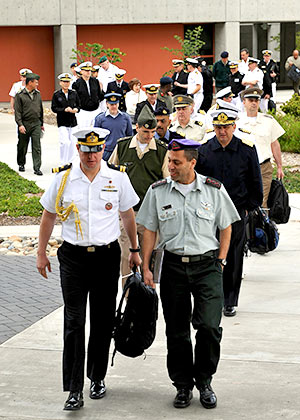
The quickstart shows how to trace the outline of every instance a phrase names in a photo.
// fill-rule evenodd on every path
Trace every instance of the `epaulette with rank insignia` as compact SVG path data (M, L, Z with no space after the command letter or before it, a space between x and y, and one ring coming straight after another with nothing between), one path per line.
M243 128L238 128L238 130L242 132L247 134L251 134L251 131L249 131Z
M203 126L203 123L200 121L195 121L195 124L201 127Z
M218 189L220 189L222 185L223 184L216 179L211 177L206 177L205 184L209 185Z
M152 184L152 189L153 189L159 186L163 185L167 183L167 179L161 179L163 180L159 180Z
M127 172L127 167L124 165L116 165L109 163L107 163L107 166L111 169L116 170L122 172Z
M211 127L210 129L208 129L207 128L206 133L210 133L214 131Z
M254 145L254 144L251 140L242 138L241 140L242 142L243 143L251 147L255 146Z
M199 109L198 112L199 113L203 115L204 115L207 113L203 110Z
M126 137L122 137L117 140L117 143L119 143L119 142L127 140L132 139L133 136L128 136Z
M52 173L58 173L66 170L70 168L71 168L72 164L73 163L70 163L59 167L53 168L52 169Z
M269 114L263 114L263 116L269 118L273 119L273 116Z

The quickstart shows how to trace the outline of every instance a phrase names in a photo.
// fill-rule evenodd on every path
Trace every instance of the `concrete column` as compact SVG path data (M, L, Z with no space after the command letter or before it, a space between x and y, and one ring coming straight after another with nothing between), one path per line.
M253 24L252 37L252 46L253 44L252 53L254 58L260 57L261 54L259 54L258 49L258 41L257 28L257 24Z
M268 49L270 49L273 53L272 57L275 61L279 61L280 59L280 51L275 51L275 48L279 46L280 44L280 23L274 23L270 24L268 32ZM279 44L275 41L271 41L271 37L273 36L279 36Z
M229 52L229 59L234 60L238 60L240 55L240 23L237 21L231 22L221 23L215 24L215 61L220 60L220 53L225 50Z
M54 35L55 73L55 83L56 89L59 85L57 79L57 75L63 72L70 72L70 65L74 60L70 58L72 54L72 48L76 49L77 41L76 25L66 24L54 27Z

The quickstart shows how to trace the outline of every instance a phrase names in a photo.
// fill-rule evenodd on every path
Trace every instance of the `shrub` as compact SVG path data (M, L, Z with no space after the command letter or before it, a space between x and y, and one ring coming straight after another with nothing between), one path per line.
M275 114L277 115L272 114L274 117L283 128L285 132L279 139L280 144L282 152L289 152L300 153L300 122L299 117L294 116L294 115L290 113L285 115L281 114ZM299 112L300 110L300 101L299 103Z
M300 97L299 95L295 93L291 98L291 99L284 104L281 109L284 113L292 115L299 118L297 119L300 119Z

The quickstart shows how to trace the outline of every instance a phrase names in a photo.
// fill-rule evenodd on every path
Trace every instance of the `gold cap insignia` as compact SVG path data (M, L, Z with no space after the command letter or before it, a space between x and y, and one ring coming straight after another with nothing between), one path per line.
M110 100L112 101L116 101L116 97L115 96L111 96Z
M218 121L222 122L226 122L228 120L228 116L224 113L220 113L217 118Z
M91 132L89 136L86 137L87 142L92 143L96 143L99 139L99 137L93 132Z
M178 102L182 102L183 100L183 98L181 96L177 98Z
M256 91L252 92L255 94L258 94L258 92Z
M168 113L166 112L168 111L164 110L161 112L166 115Z
M149 128L149 124L147 123L145 123L144 126L147 130Z

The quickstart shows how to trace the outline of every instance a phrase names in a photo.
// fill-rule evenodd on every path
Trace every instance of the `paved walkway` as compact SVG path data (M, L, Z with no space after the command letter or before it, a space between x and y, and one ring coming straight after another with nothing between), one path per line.
M245 260L245 274L237 316L233 318L224 318L221 361L213 385L218 397L218 407L213 410L206 410L200 406L196 390L191 406L183 410L176 410L171 406L175 391L169 381L165 366L166 351L162 313L160 307L157 337L145 358L130 359L117 354L114 367L110 367L106 380L108 388L107 396L103 400L95 401L88 399L88 380L85 385L85 407L77 413L63 412L62 408L66 395L61 392L62 324L62 307L56 310L0 345L0 420L18 420L83 419L120 420L124 418L134 420L186 419L236 420L262 420L300 419L300 384L299 380L300 362L300 336L299 332L300 318L300 268L300 194L291 194L292 215L288 225L280 225L280 245L275 251L263 256L254 254ZM50 274L49 282L36 275L33 257L2 257L0 261L1 278L0 276L1 298L11 300L12 305L34 312L37 307L47 313L59 305L57 264L53 258L54 273ZM56 166L58 153L57 131L55 127L46 127L43 149L48 151L43 165L44 177L35 177L29 168L24 175L38 181L44 189L51 180L50 167ZM1 159L16 169L14 127L11 115L0 114L0 141ZM0 227L0 236L24 232L28 235L36 235L39 227L11 227ZM19 318L12 321L11 333L19 321L24 322ZM8 134L4 142L2 133L6 128Z

